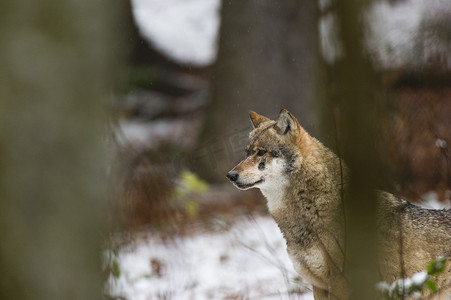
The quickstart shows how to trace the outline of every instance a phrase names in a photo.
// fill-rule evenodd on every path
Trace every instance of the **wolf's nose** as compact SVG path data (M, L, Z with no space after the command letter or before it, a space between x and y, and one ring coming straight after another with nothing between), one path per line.
M232 171L228 173L226 177L232 182L236 182L239 176L238 172L236 171Z

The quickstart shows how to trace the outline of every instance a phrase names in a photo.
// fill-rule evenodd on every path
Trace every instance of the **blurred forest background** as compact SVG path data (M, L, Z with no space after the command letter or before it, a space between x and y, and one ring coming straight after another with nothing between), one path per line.
M114 231L151 228L186 234L186 223L222 217L226 218L255 211L265 213L265 202L257 190L239 191L226 182L225 175L243 156L251 126L247 115L251 109L274 120L282 107L288 109L310 133L350 161L357 150L361 161L374 161L362 167L370 181L377 174L374 185L416 202L433 198L448 204L451 197L451 165L449 149L451 142L451 7L447 1L401 0L363 1L365 5L340 6L333 1L267 1L137 0L121 2L97 0L88 2L39 0L27 5L5 0L0 5L0 38L2 46L0 62L1 135L0 148L0 228L3 239L0 250L0 299L93 299L104 283L99 254L104 246L103 234L112 227ZM343 110L351 102L355 110ZM352 127L363 129L351 135Z
M311 134L339 153L341 148L339 120L343 84L340 69L344 61L335 12L336 6L330 2L286 1L274 3L256 1L204 4L200 1L177 6L177 1L164 4L151 1L139 0L132 2L136 20L129 19L132 28L128 94L117 101L118 122L124 154L134 165L127 169L136 176L126 176L133 192L142 191L132 202L122 201L132 212L121 211L132 218L125 222L141 222L133 212L145 213L153 201L148 197L166 199L172 177L185 168L213 185L226 183L224 174L243 158L248 133L251 129L247 114L252 110L274 119L282 107L290 110ZM373 107L362 107L363 111L377 110L379 130L374 137L375 144L380 143L378 155L387 179L382 187L415 202L434 193L440 201L450 201L451 171L448 147L451 138L450 37L449 5L441 1L426 9L423 1L370 1L367 6L368 16L363 43L364 57L370 61ZM188 7L197 11L205 21L196 20L188 11L184 17L175 13ZM164 18L179 15L179 21L169 25ZM209 32L201 26L218 27L218 36ZM136 172L148 173L144 185ZM197 41L202 35L210 42L209 46ZM357 74L354 90L358 90L361 81ZM180 54L173 48L186 48L185 54ZM148 187L148 182L159 182L154 187ZM184 35L185 42L179 40L178 35ZM171 178L162 185L162 178Z

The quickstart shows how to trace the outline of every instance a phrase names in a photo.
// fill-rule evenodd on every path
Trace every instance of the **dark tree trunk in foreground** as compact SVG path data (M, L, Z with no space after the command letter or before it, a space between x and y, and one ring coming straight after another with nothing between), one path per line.
M376 299L375 285L378 281L376 226L376 198L375 189L381 186L382 171L377 148L380 135L380 121L376 98L379 86L370 62L364 52L363 42L364 24L362 20L362 13L368 1L339 1L335 11L337 17L339 30L339 37L344 55L329 70L328 78L329 106L334 112L336 126L337 134L338 150L350 169L350 182L345 182L348 192L344 197L346 220L346 250L347 263L344 271L351 287L351 294L350 299ZM327 114L327 118L331 118L331 114Z
M317 133L314 103L317 45L317 36L316 1L285 0L281 1L266 1L252 0L250 1L223 1L218 58L213 73L212 101L209 106L195 164L197 171L210 180L223 180L227 171L243 157L244 145L247 141L247 135L251 127L248 116L250 109L272 118L276 118L281 108L289 109L309 132Z
M0 299L101 299L104 285L101 262L101 249L104 238L106 201L105 118L105 101L111 95L113 67L118 64L114 49L120 42L115 27L118 15L114 16L115 2L98 0L84 1L73 0L65 1L38 0L25 3L12 0L3 0L0 5L0 99L1 103L0 118Z

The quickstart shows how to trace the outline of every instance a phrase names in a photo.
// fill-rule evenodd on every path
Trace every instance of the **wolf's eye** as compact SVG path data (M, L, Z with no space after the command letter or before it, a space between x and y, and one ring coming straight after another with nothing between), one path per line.
M258 150L257 154L258 156L262 156L267 152L263 150L262 150Z

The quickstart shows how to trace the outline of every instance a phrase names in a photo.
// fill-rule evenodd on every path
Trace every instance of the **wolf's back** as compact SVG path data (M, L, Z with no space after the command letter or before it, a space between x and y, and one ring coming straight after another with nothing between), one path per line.
M380 265L383 279L389 283L401 278L411 277L415 273L425 270L430 263L440 257L448 257L446 270L437 277L436 284L442 292L429 299L451 299L446 295L451 295L451 262L449 258L451 254L451 210L440 210L426 209L408 202L388 193L382 192L380 196L379 222L378 226L380 237L381 256Z

